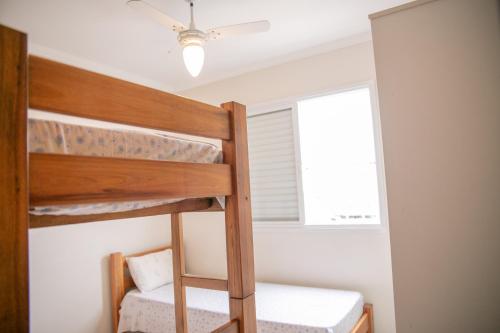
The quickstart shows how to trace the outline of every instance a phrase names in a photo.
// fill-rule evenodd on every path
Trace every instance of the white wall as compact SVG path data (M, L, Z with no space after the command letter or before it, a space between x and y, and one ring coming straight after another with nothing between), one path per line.
M358 290L364 294L366 301L374 304L376 331L383 333L395 332L389 235L386 227L378 230L262 230L254 230L254 242L257 280ZM186 91L181 92L183 95L215 104L233 100L249 105L281 99L293 96L302 96L346 87L357 83L375 80L372 48L371 43L367 42L320 55L253 72ZM190 214L186 217L185 231L188 271L199 274L224 276L226 271L225 259L223 215L219 213Z
M378 82L385 157L395 292L397 328L399 333L416 332L500 332L500 174L500 2L496 0L441 0L437 1L420 1L406 10L393 11L374 18L372 26Z
M34 229L29 230L30 316L31 333L68 333L112 332L108 261L108 254L115 252L133 253L168 243L170 238L169 215L142 218Z

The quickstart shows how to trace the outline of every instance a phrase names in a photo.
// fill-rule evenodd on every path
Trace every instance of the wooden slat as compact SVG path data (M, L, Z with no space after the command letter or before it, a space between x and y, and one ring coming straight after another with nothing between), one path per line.
M228 281L223 279L210 278L190 275L182 275L182 285L186 287L191 287L216 290L225 291L229 290L228 289Z
M163 246L159 247L147 250L129 255L128 255L123 258L129 258L138 257L162 251L169 249L171 249L171 246ZM127 264L126 260L124 260L123 265L126 268L128 268L128 264Z
M81 117L151 128L220 139L230 139L228 113L220 108L164 92L56 62L34 56L29 56L29 104L30 108L43 110Z
M368 314L364 313L359 320L352 330L351 333L370 333L369 330L369 321Z
M222 105L229 113L231 121L231 132L232 140L223 142L224 163L231 165L233 194L226 197L226 208L225 212L226 222L226 246L228 265L229 297L244 298L255 292L255 283L253 245L250 193L246 117L246 111L244 106L233 101Z
M0 317L0 332L29 332L28 279L28 235L27 146L27 92L26 85L27 35L0 25L0 185Z
M232 320L227 323L212 331L211 333L239 333L238 320Z
M85 203L144 200L159 198L167 199L172 198L194 198L219 196L231 193L230 167L222 164L208 164L126 159L117 158L79 156L30 153L30 204L34 206Z
M171 230L172 246L173 268L173 276L175 309L176 333L187 333L187 320L186 297L186 290L182 283L182 276L185 275L185 265L183 239L183 227L182 218L180 213L175 213L171 215Z
M129 211L121 212L97 214L85 215L30 215L30 228L35 228L55 226L102 221L140 217L151 216L184 212L203 211L221 211L223 210L218 201L214 199L209 199L204 198L200 199L186 199L178 202L157 206Z
M351 331L351 333L374 333L373 309L373 306L370 304L365 304L363 309L363 313L361 317Z

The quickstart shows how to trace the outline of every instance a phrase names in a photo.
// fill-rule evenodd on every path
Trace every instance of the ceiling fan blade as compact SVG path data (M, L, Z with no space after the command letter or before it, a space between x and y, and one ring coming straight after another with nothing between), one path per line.
M246 34L265 32L270 29L270 22L266 20L259 21L239 24L226 26L222 27L214 28L207 30L207 35L208 33L210 39L216 40L228 37L236 36Z
M179 22L165 14L146 2L139 0L127 0L127 5L150 17L163 25L164 25L171 29L175 32L179 32L187 29L183 24Z

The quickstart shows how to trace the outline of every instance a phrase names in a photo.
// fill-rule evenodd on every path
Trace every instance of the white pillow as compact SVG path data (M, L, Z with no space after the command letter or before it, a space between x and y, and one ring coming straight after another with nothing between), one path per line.
M172 253L171 248L163 251L153 253L138 257L134 257L126 258L129 270L133 280L138 288L141 292L150 291L166 284L173 282L172 259Z

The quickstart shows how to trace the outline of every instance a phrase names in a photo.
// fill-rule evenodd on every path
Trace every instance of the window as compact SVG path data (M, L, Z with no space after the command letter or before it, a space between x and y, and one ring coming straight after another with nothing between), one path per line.
M303 99L255 110L250 110L248 118L248 133L253 222L264 224L271 222L283 222L308 225L363 225L380 223L379 200L379 188L375 140L369 87L355 89L312 98Z

